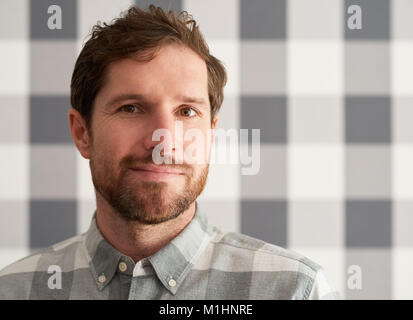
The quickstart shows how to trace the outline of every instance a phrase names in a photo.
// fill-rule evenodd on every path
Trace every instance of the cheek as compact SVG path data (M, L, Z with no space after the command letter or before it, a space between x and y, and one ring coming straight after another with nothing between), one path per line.
M126 136L122 134L119 130L109 126L102 130L95 136L93 145L94 153L100 160L106 164L118 163L123 156L126 155L128 148L128 142L131 140L125 138Z

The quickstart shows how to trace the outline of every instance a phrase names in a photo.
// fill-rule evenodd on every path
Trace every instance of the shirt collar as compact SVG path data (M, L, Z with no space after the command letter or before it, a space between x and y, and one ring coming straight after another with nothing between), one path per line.
M202 253L208 242L211 229L207 219L206 215L200 207L198 202L196 202L196 209L194 217L182 232L164 247L151 256L146 258L152 266L158 278L168 291L175 294L193 265L197 257ZM86 234L85 242L86 248L90 258L90 267L98 287L101 291L113 278L121 261L125 262L127 266L125 273L131 276L135 265L133 261L130 257L124 255L111 246L103 237L98 228L96 222L96 209L95 211L89 229Z

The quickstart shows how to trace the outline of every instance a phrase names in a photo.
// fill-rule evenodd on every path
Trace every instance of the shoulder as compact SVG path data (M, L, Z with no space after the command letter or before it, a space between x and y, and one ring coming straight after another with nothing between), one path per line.
M213 226L210 236L211 241L205 253L205 259L200 264L200 268L204 269L208 267L216 272L222 272L221 277L237 277L249 283L249 296L255 299L310 299L337 298L336 290L330 285L325 276L322 266L304 255L294 251L240 233L230 232L223 232Z
M56 270L55 265L63 272L71 270L67 269L73 269L75 262L75 257L84 252L79 252L84 250L82 246L83 235L79 235L55 244L49 247L36 251L30 255L16 261L7 266L0 271L0 299L28 299L34 282L36 282L36 275L43 273L49 273Z
M235 259L241 259L252 264L252 271L295 271L304 273L314 278L316 274L322 268L319 264L299 253L258 239L244 234L233 232L223 232L214 227L214 231L211 236L211 241L218 251L222 251L222 254L228 253Z

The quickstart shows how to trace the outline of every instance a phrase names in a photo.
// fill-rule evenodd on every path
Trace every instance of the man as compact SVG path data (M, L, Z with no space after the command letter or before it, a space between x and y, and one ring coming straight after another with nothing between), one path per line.
M196 200L203 190L208 176L210 150L218 120L218 111L222 103L226 74L221 62L209 54L208 48L195 22L186 13L176 16L171 12L167 13L151 5L146 12L134 7L110 25L96 26L79 56L74 69L71 86L71 98L72 108L69 113L69 121L72 137L81 155L89 160L96 197L97 207L88 232L57 244L16 262L0 272L0 298L37 299L334 299L340 296L330 287L321 266L294 252L236 233L224 233L208 224L206 216ZM177 132L176 123L180 123L183 133L196 129L203 138L195 144L203 156L202 162L178 161L178 154L187 154L191 141L184 141ZM154 160L158 146L163 146L158 156L165 162L157 165ZM166 130L169 135L154 140L158 129Z

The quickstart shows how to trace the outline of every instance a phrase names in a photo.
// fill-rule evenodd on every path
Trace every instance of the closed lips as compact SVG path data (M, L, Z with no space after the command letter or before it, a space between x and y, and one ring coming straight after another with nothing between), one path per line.
M168 169L164 169L151 167L139 167L135 168L130 168L133 170L137 170L153 172L158 173L176 174L183 174L182 172Z

